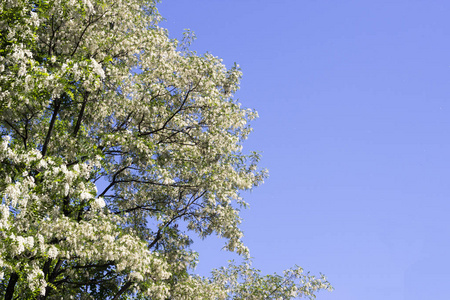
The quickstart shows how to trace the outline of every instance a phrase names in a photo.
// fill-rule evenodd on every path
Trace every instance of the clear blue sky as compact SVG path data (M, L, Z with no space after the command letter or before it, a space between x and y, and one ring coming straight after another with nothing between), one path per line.
M180 37L184 28L191 28L198 36L192 48L201 53L208 51L222 58L229 67L235 62L241 65L244 75L238 96L243 106L257 109L261 117L253 123L254 131L243 148L250 150L260 150L263 155L261 166L269 169L270 177L263 186L245 196L252 206L243 213L245 240L254 258L254 266L268 273L279 272L297 263L313 273L324 272L336 289L333 293L323 292L318 294L318 300L398 300L449 299L450 270L450 1L380 0L279 0L275 1L255 0L164 0L159 6L161 14L168 20L161 25L168 28L172 37ZM204 276L210 268L223 265L230 256L220 251L223 242L213 239L193 246L200 250L200 264L197 271Z

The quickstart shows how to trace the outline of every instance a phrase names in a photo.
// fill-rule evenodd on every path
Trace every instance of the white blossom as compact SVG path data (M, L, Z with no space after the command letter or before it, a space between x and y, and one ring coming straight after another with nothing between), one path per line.
M58 253L58 251L56 247L54 246L50 246L49 251L48 249L48 254L49 258L55 259L57 257Z

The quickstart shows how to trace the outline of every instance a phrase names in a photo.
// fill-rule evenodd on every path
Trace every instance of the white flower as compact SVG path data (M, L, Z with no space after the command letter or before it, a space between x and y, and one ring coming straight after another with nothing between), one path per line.
M99 64L96 60L92 58L91 61L91 62L93 69L94 72L103 79L105 76L104 70L102 68L101 64Z
M92 202L91 206L94 210L103 208L106 205L103 199L103 198L99 197L101 198L97 198Z
M49 258L53 259L57 257L58 253L58 251L56 247L55 246L51 246L48 250L47 255L48 253Z
M39 24L38 14L34 12L30 12L30 16L33 24L34 26L38 26Z
M28 236L30 237L25 238L24 243L24 245L28 247L28 248L32 248L34 245L34 238L32 236Z
M21 254L25 249L24 244L25 240L22 236L18 236L16 237L12 237L12 239L16 241L16 244L14 246L14 250L15 254Z
M87 191L83 191L80 195L80 199L83 200L89 199L93 198L92 194L91 194L88 192Z
M64 196L67 196L68 195L70 190L70 186L69 183L66 182L64 186Z

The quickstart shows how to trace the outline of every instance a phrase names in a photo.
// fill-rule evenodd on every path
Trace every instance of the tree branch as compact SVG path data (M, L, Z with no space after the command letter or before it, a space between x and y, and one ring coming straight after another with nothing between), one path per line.
M60 107L61 103L61 101L59 98L53 103L55 103L55 107L53 113L49 126L46 137L43 147L42 152L42 156L45 156L47 151L47 148L49 143L56 118L59 112Z
M5 300L11 300L13 296L14 292L15 286L19 278L18 274L14 272L10 274L10 278L5 294Z
M180 106L166 121L161 128L156 129L148 132L140 133L138 137L150 135L165 129L168 124L183 108L187 101L189 97L189 94L195 89L193 88L189 90L188 90Z
M113 176L111 183L110 183L98 197L102 197L107 191L117 183L120 182L115 180L117 176L118 175L122 172L128 168L130 167L128 166L126 166L116 172Z
M77 122L74 129L73 133L73 137L76 137L79 130L81 126L82 119L84 114L85 107L87 103L88 95L90 95L86 92L85 91L83 102L79 113L77 118Z
M16 127L11 123L7 120L5 118L3 121L15 131L18 136L22 138L22 140L25 140L25 138L17 127Z
M119 299L120 296L127 290L131 287L132 284L129 280L119 291L114 297L112 300L116 300Z

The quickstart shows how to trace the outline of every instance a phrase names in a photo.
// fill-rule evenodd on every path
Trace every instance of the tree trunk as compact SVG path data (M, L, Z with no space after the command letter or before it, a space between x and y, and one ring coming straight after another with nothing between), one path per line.
M11 300L13 297L15 286L19 278L18 274L14 272L12 273L11 273L9 282L6 291L4 300Z

